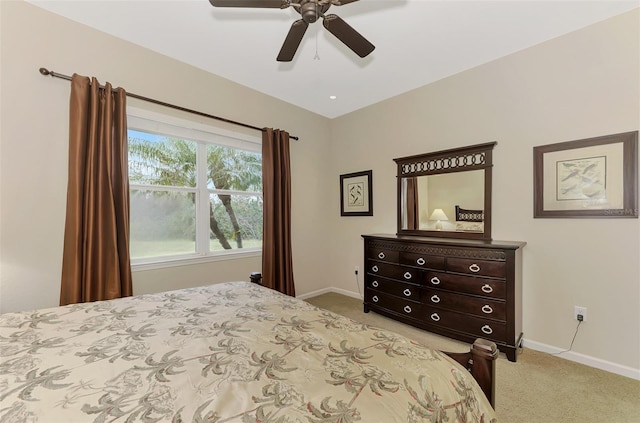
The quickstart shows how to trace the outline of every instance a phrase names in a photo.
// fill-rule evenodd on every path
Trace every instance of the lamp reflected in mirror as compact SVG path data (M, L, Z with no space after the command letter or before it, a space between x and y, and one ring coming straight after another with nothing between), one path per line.
M439 209L434 209L434 210L430 217L430 220L435 220L437 221L435 225L436 230L440 231L443 228L442 221L448 221L448 217L446 215L443 210L438 208Z

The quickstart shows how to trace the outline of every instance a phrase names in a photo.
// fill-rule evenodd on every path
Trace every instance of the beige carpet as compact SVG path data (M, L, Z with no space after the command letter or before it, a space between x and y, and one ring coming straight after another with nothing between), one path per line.
M524 348L518 355L518 362L510 363L502 353L497 361L496 410L500 423L596 423L625 423L640 422L640 381L585 366L556 356ZM397 322L372 312L364 314L361 300L329 292L306 300L311 304L368 324L391 330L440 350L454 352L468 351L468 345Z

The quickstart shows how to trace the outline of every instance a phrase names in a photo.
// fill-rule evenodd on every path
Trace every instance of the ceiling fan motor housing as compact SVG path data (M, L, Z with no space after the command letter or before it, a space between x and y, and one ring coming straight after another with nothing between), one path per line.
M300 0L300 6L298 11L301 15L303 20L307 23L312 23L316 22L318 18L328 10L330 3L322 5L318 5L318 0Z

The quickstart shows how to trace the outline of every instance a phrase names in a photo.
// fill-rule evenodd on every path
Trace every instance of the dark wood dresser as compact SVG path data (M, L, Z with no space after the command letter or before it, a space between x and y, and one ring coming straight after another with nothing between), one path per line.
M389 235L363 235L365 264L364 312L373 311L402 322L439 334L470 343L479 337L494 341L510 361L516 361L516 351L522 339L522 249L527 243L518 242L475 240Z

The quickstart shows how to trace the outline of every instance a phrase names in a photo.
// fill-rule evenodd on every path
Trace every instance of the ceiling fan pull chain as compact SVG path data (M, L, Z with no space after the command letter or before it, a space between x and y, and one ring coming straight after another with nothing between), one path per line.
M316 49L315 53L314 60L320 60L320 57L318 53L318 35L319 31L316 31Z
M318 52L318 35L319 31L317 29L316 31L316 35L315 39L316 49L315 53L314 60L320 60L320 58ZM318 15L320 14L319 5L320 4L316 3L316 10Z

